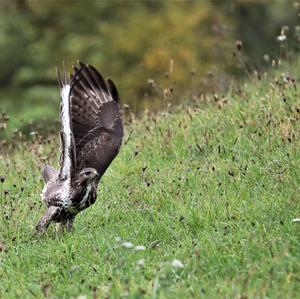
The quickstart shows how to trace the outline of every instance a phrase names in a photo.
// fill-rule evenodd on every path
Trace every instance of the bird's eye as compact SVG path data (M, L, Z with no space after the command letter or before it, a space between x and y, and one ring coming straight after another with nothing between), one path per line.
M91 171L87 171L88 172L84 172L86 173L84 174L88 176L91 175Z

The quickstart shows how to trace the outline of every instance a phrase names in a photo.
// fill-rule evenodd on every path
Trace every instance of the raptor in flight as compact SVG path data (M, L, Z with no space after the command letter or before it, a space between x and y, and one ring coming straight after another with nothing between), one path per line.
M44 232L52 221L61 223L62 227L70 230L76 215L96 202L98 182L120 150L123 137L123 124L120 116L118 92L112 80L104 80L97 70L90 65L79 62L77 66L73 66L73 72L69 79L65 71L62 77L57 71L61 92L61 108L60 115L61 129L60 133L61 141L60 170L57 170L47 164L42 172L45 185L42 195L43 200L47 207L47 211L36 226L37 232Z

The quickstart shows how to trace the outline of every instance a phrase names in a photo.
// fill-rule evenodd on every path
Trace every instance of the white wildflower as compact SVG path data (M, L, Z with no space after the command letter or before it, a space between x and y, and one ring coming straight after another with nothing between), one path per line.
M146 249L146 247L142 245L137 245L136 247L135 245L135 250L138 251L142 251Z
M123 242L122 245L123 247L128 248L132 248L134 245L130 242Z
M179 260L178 259L174 259L171 264L173 266L171 267L178 268L183 268L184 267L183 263Z
M141 267L145 266L145 262L144 259L140 259L137 261L137 265Z

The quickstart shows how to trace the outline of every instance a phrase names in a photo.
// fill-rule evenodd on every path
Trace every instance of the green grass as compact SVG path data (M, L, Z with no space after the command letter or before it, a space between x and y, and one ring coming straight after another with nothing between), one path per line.
M23 145L13 154L3 156L0 162L1 172L6 180L0 185L1 191L0 240L3 248L0 254L0 298L76 298L81 295L90 298L296 298L300 296L300 225L291 221L300 214L299 186L300 180L300 109L299 94L292 83L272 78L260 81L253 79L240 92L232 90L224 99L216 101L213 97L205 100L176 107L172 112L145 117L126 126L126 144L101 181L97 203L77 216L73 233L58 233L53 225L42 238L34 236L34 227L45 209L39 195L43 187L39 171L51 151L50 162L56 164L57 143L50 139L50 146L36 140ZM121 246L124 241L147 247L143 252ZM171 264L175 258L183 262L184 268L174 268ZM140 259L144 259L144 267L137 264Z

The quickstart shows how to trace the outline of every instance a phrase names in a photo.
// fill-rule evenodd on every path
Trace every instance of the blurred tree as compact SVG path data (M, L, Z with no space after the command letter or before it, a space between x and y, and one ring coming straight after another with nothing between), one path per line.
M251 57L260 56L270 48L271 40L275 42L274 34L279 34L279 25L287 16L289 10L284 10L288 5L283 1L273 2L253 0L249 1L242 0L230 1L213 0L209 1L126 1L64 1L60 0L44 1L16 0L0 0L0 7L0 107L14 112L18 117L40 119L44 116L52 118L57 115L58 92L54 66L61 66L64 59L68 68L78 59L94 65L105 75L111 76L116 82L124 103L130 104L135 110L144 107L156 107L162 100L163 89L169 87L182 97L191 86L200 93L207 88L215 88L211 80L206 80L209 84L205 87L202 78L208 73L227 74L232 68L233 63L232 55L235 39L239 38L243 40Z
M287 26L289 30L289 42L290 50L295 50L298 45L295 45L295 40L293 36L294 29L297 24L300 5L295 1L277 0L279 1L259 0L237 0L233 1L213 0L213 2L229 19L233 21L233 32L237 39L241 39L244 45L244 49L252 63L258 65L262 62L264 55L275 58L280 55L280 48L276 38L281 32L282 26Z

